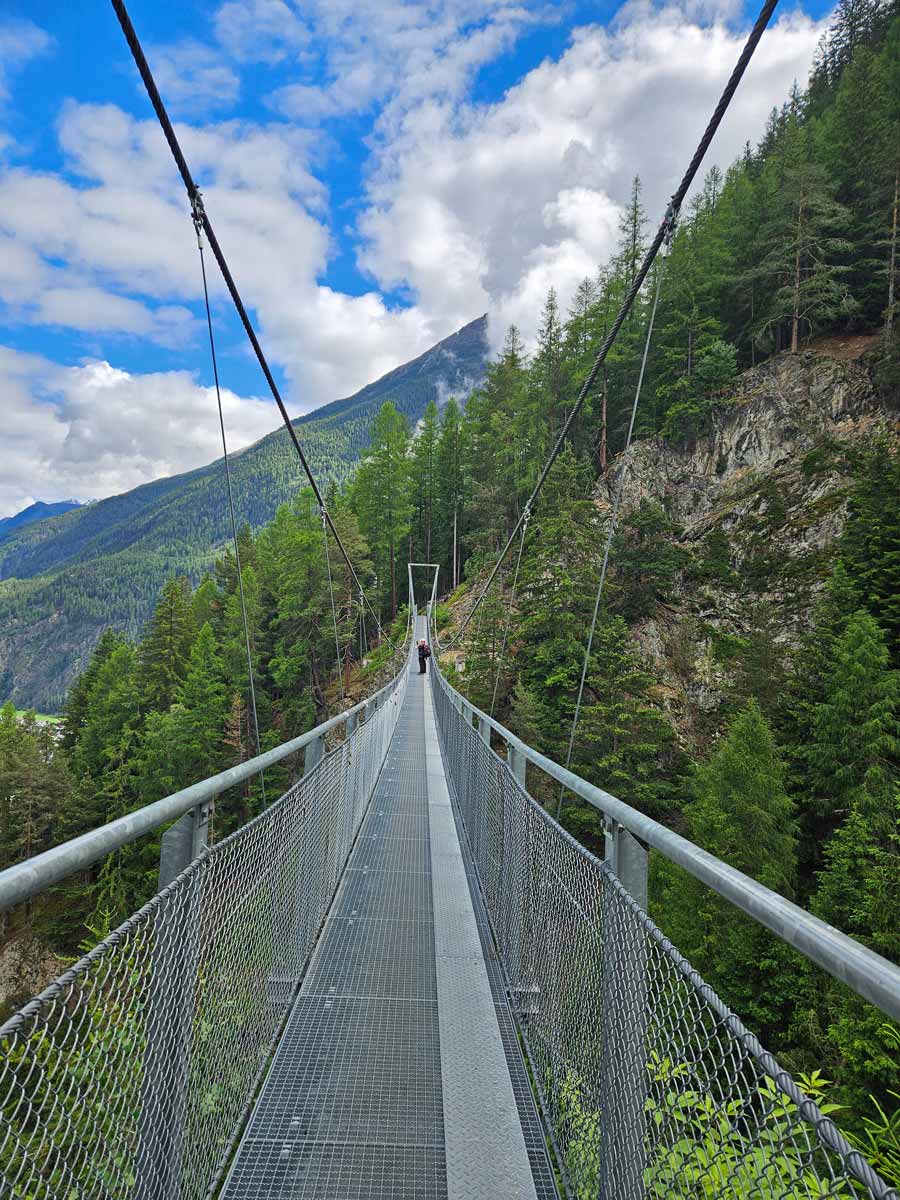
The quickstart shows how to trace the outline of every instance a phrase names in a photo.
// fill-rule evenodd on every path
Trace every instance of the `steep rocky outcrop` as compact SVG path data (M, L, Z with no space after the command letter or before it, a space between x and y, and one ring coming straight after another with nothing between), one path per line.
M878 398L864 361L844 361L814 353L779 356L739 377L730 400L712 411L709 432L692 444L674 445L657 438L639 441L598 486L597 502L606 507L624 471L623 518L646 500L662 505L674 525L687 561L668 600L633 629L660 682L660 695L684 734L701 737L731 686L734 663L754 636L775 647L775 655L790 653L829 571L835 542L845 523L852 452L883 426L897 432L900 397Z

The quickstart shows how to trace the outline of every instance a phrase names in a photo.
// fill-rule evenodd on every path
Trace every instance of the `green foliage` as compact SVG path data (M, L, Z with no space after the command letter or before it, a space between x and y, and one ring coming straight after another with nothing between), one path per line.
M630 622L651 614L659 602L668 599L677 573L686 562L687 555L676 543L678 529L660 506L645 499L623 518L613 539L610 558L613 569L609 606Z
M794 1133L800 1119L797 1105L768 1077L755 1091L759 1115L747 1121L748 1101L744 1098L716 1103L705 1079L696 1076L691 1065L653 1055L648 1067L652 1093L646 1104L648 1165L643 1170L644 1191L651 1200L667 1200L676 1193L708 1200L795 1200L855 1195L849 1183L840 1180L823 1184L811 1165L807 1137ZM601 1187L602 1149L602 1114L587 1101L584 1084L575 1071L569 1070L560 1086L557 1136L562 1145L567 1176L577 1200L593 1200ZM827 1080L816 1072L798 1077L799 1086L826 1117L840 1108L826 1099ZM823 1168L825 1152L820 1150L818 1166Z
M855 470L849 501L848 519L840 544L841 558L848 575L860 598L887 634L896 661L900 663L900 498L900 457L896 438L882 428L861 456Z
M784 768L770 729L758 704L752 699L733 718L709 760L695 769L692 801L684 807L688 836L703 848L784 895L792 896L796 875L796 836L793 805L784 788ZM660 923L682 952L728 1003L765 1039L783 1026L793 993L788 980L792 963L785 945L696 880L666 861L657 864L654 890Z
M413 510L410 463L408 458L409 436L406 420L388 400L380 409L372 427L372 444L364 456L353 483L352 504L359 517L361 530L374 552L377 571L383 583L388 584L387 597L392 618L396 615L398 607L398 562L404 539L408 534ZM429 506L433 503L432 474L434 451L433 418L429 423Z

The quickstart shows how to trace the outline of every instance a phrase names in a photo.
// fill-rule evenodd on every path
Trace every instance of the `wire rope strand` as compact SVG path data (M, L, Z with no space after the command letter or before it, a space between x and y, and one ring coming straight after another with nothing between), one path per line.
M112 5L184 184L194 212L201 222L209 244L282 419L319 506L324 508L324 500L287 410L205 209L200 192L193 178L123 0L111 0ZM378 632L396 649L363 589L352 562L330 516L326 511L326 519L355 584L362 591L367 607L376 621Z
M236 566L238 589L246 651L250 701L257 755L262 754L258 717L250 635L241 564L237 525L218 370L216 350L212 322L202 236L202 227L195 218L197 234L213 372L223 452L223 460ZM266 802L264 771L260 771L260 782L263 806Z
M336 655L336 666L341 704L343 707L344 697L343 674L337 616L328 542L328 525L326 519L327 514L324 506L319 509L322 520L324 547L334 632Z
M745 71L779 1L766 0L736 63L679 186L673 194L662 221L598 353L523 511L532 511L549 473L565 442L572 424L578 415L614 342L647 276L659 250L673 228L684 199ZM448 645L452 646L461 636L494 580L514 541L522 521L521 515L507 541L480 595Z
M497 696L499 681L506 649L512 614L512 606L516 597L518 579L528 522L527 517L522 525L520 543L515 568L510 600L507 610L506 620L495 676L489 715L493 718Z
M566 770L570 767L576 731L580 713L588 668L607 572L611 547L616 528L625 482L625 469L623 461L621 468L610 517L600 575L584 657L565 761ZM657 271L656 285L646 335L640 369L625 444L621 455L626 454L631 444L645 373L661 288L663 265ZM561 784L557 802L556 815L559 819L564 788Z

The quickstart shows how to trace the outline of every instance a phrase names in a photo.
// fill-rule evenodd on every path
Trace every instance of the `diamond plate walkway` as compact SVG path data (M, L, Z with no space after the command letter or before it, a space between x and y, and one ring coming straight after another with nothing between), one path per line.
M550 1200L556 1193L515 1032L494 960L477 892L471 892L442 761L426 678L413 674L385 765L340 887L222 1193L223 1200L358 1200Z

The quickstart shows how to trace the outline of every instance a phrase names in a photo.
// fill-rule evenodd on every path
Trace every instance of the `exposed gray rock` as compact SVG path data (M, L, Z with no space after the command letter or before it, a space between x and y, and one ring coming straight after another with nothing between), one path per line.
M710 432L692 444L674 445L657 438L640 441L615 463L598 486L597 503L607 508L624 472L623 516L647 499L662 505L679 529L679 543L691 552L694 569L684 572L670 601L633 629L660 682L659 694L687 737L702 734L704 714L715 713L727 693L733 669L727 649L763 626L772 640L790 653L830 570L834 544L844 525L850 472L846 452L869 439L880 425L896 430L900 399L891 408L878 399L863 362L842 361L811 353L779 356L739 377L731 400L712 411ZM725 536L732 574L727 578L697 570L716 530Z

